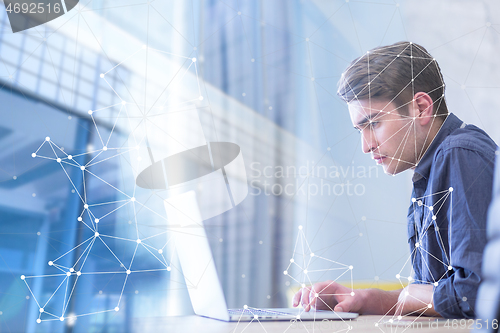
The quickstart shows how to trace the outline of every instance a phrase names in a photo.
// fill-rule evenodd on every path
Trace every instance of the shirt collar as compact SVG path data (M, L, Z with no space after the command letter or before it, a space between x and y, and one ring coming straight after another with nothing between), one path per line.
M447 117L436 135L426 151L418 163L414 171L412 181L415 182L419 180L424 177L424 178L428 179L434 155L436 151L445 138L458 128L462 127L464 123L456 116L451 112Z

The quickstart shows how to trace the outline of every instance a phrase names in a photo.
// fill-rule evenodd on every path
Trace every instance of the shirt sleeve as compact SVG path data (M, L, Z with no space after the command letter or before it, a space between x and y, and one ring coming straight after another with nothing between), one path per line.
M442 316L446 318L474 318L476 297L481 277L482 254L486 243L486 224L488 207L491 200L494 159L494 151L492 157L480 151L461 147L453 147L437 152L433 166L435 179L429 179L433 194L447 189L451 191L449 200L445 200L440 210L446 213L447 242L451 266L451 270L434 288L434 294L433 298L435 310Z

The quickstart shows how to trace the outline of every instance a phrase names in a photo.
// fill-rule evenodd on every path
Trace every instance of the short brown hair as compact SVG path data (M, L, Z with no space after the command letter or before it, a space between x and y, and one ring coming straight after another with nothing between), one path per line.
M347 103L353 100L360 100L372 98L385 99L395 103L400 113L406 113L406 105L411 102L415 93L420 92L425 92L432 98L435 115L446 115L448 112L444 96L445 87L440 68L437 62L427 51L424 47L412 42L399 42L388 46L380 47L370 50L364 55L354 60L344 72L339 82L337 94Z

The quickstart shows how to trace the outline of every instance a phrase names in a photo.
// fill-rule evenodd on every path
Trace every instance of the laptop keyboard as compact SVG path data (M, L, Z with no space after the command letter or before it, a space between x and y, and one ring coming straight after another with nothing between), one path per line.
M228 309L229 314L232 315L244 315L253 316L255 315L262 316L277 315L281 315L293 317L293 315L289 313L268 310L262 309Z

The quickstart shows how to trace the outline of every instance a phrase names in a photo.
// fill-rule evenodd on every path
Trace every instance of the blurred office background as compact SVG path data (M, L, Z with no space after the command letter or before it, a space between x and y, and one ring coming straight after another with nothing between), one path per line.
M353 286L391 288L400 286L395 274L409 275L405 214L410 203L411 171L391 178L361 153L360 138L350 122L346 107L336 96L336 83L348 62L374 47L406 39L424 45L438 61L443 71L449 109L467 122L477 124L500 143L498 90L500 21L492 16L500 7L496 1L362 1L220 1L212 0L139 2L135 1L94 0L82 2L68 14L39 27L13 34L3 6L0 15L0 330L15 332L128 332L135 318L182 314L190 311L186 288L175 261L175 251L167 235L155 239L167 229L169 222L156 191L136 188L129 141L141 120L175 134L180 141L201 135L161 114L196 112L207 141L229 141L241 146L250 189L247 198L234 208L205 222L228 307L289 307L289 295L302 282L332 279L351 284L351 273L332 269L352 265ZM91 272L117 271L116 261L103 243L97 242L89 255L86 244L62 256L92 236L77 217L87 220L101 217L100 232L127 239L138 230L141 238L152 237L152 247L165 249L163 260L173 266L169 272L146 247L136 247L134 270L152 270L131 275L124 285L125 274L85 274L72 292L64 284L47 305L47 312L68 316L111 310L120 302L120 309L61 321L56 319L36 324L41 304L47 301L64 279L60 275L28 279L30 290L19 276L41 276L61 273L47 262L63 256L58 264L67 267L83 255ZM108 247L128 261L134 254L135 244L108 238ZM84 190L93 215L89 216L78 194ZM85 173L69 163L67 153L80 165L90 165ZM312 272L305 276L303 270L306 258ZM63 164L44 157L63 156ZM292 257L297 262L284 275ZM126 201L133 195L141 205ZM140 117L151 110L150 118Z

